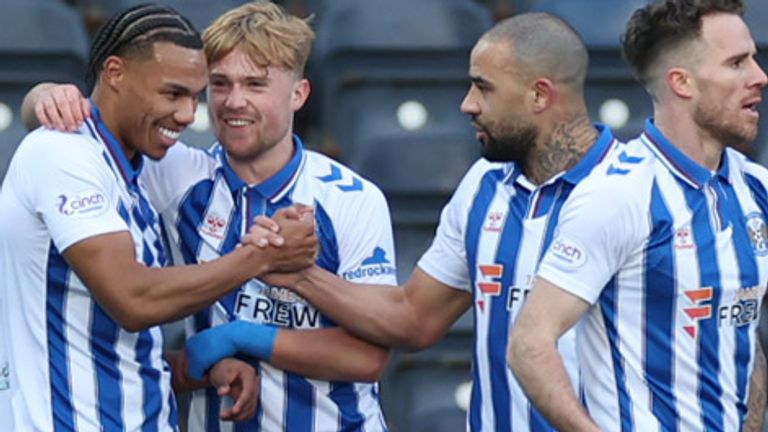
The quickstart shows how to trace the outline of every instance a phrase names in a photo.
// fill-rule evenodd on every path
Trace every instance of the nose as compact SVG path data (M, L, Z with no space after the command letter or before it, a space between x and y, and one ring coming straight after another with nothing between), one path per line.
M756 71L754 84L762 88L766 87L768 84L768 77L763 69L757 61L754 62Z
M246 104L244 95L242 90L239 85L233 85L227 95L225 102L225 106L230 109L236 109L243 108Z
M468 91L461 103L460 108L461 112L465 114L471 115L475 115L479 113L479 106L475 100L474 93L474 85Z
M184 126L191 124L194 120L197 106L197 99L194 97L185 98L180 104L179 108L176 112L174 117L176 122Z

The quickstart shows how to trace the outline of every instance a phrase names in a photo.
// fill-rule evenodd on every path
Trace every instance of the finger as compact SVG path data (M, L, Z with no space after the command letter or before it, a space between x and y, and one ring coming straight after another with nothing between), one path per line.
M70 101L66 94L61 94L56 91L53 95L53 99L58 110L60 114L65 130L70 131L73 127L75 123L74 114L71 106ZM79 112L79 108L77 111Z
M297 209L301 214L310 213L314 213L314 207L309 205L298 203L294 204Z
M53 98L48 98L42 102L43 107L50 121L53 128L60 131L65 131L65 126L62 120L61 115L56 106Z
M280 247L284 245L285 241L285 239L281 236L277 234L271 234L267 236L265 240L267 240L269 244L276 247Z
M81 98L79 94L75 94L68 97L69 109L72 114L73 122L72 126L72 130L75 130L81 126L84 120Z
M53 125L53 122L47 114L43 105L41 104L37 104L34 109L37 118L41 125L47 128L51 129Z
M254 226L258 226L264 228L273 232L280 232L280 227L278 223L272 219L265 216L261 215L254 218L253 222Z
M282 215L288 219L297 220L300 218L300 213L296 207L295 206L291 206L281 209L281 211Z
M229 384L224 384L217 387L217 393L219 396L223 396L227 395L231 392L231 388Z
M80 97L80 103L82 115L84 120L90 118L91 113L92 109L91 104L89 99Z

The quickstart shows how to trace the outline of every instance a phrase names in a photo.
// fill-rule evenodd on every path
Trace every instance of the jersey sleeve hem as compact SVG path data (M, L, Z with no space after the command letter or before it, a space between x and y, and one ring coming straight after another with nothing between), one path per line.
M569 293L585 301L591 305L595 303L601 291L575 280L572 275L567 275L562 273L556 269L544 263L542 263L537 276L551 283L564 291Z

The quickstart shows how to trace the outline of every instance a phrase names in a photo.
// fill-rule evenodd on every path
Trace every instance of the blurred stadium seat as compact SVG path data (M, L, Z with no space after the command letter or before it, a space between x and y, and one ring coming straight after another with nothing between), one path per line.
M30 88L41 81L71 82L82 87L87 59L88 39L80 17L74 10L60 2L36 0L4 0L0 20L0 181L4 177L8 164L17 145L26 132L20 117L20 108L23 97Z
M632 139L642 132L645 119L652 114L652 107L650 98L643 88L635 81L631 71L622 58L620 38L633 11L649 3L649 0L583 0L579 1L547 0L529 2L529 10L550 12L561 17L573 26L582 36L589 52L590 62L585 93L590 114L594 120L604 123L612 127L619 138ZM599 23L597 22L595 13L589 11L599 11Z
M325 144L336 145L343 160L391 193L449 192L477 154L469 121L458 109L467 88L468 52L481 33L492 24L489 12L470 0L424 0L419 2L375 0L364 2L339 0L325 3L324 10L318 11L317 38L313 59L316 96L322 100L322 123L326 136Z
M396 232L421 230L421 239L430 239L440 210L460 178L479 153L469 119L459 111L459 106L469 84L467 76L470 50L480 35L493 24L489 11L472 0L370 0L363 2L352 0L324 1L321 7L315 8L317 39L312 59L313 99L323 132L322 149L335 155L381 187L390 201L397 238L407 238ZM414 259L427 247L423 240L406 244L397 242L398 253L409 260L399 259L401 278L410 274Z

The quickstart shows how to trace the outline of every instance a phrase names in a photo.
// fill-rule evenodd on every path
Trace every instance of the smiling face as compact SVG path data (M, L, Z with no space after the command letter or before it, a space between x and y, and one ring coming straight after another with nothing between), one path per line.
M305 79L299 78L296 72L287 68L274 66L262 67L255 64L238 46L225 56L210 66L208 97L210 113L217 137L231 159L241 162L253 161L266 155L273 151L292 151L292 133L294 113L303 106L309 94L309 82Z
M705 16L702 20L701 38L703 42L703 55L693 74L697 90L695 103L694 120L700 129L717 139L724 145L740 145L754 140L757 134L759 117L756 106L762 101L762 90L767 82L766 75L755 60L756 48L748 28L739 15L718 13Z
M193 120L199 94L204 90L206 82L206 61L202 51L183 47L167 42L154 43L153 57L148 60L131 60L115 58L108 60L105 69L110 70L110 62L122 63L122 72L113 83L119 94L115 131L129 157L138 152L156 160L162 158L170 147L176 142L180 134Z
M472 51L470 61L470 72L471 86L461 105L462 112L471 116L473 125L477 131L476 136L481 145L481 154L490 161L506 162L513 161L525 166L530 153L536 144L538 136L538 130L532 122L524 102L528 90L520 66L513 57L512 48L508 42L491 41L486 39L481 39Z

